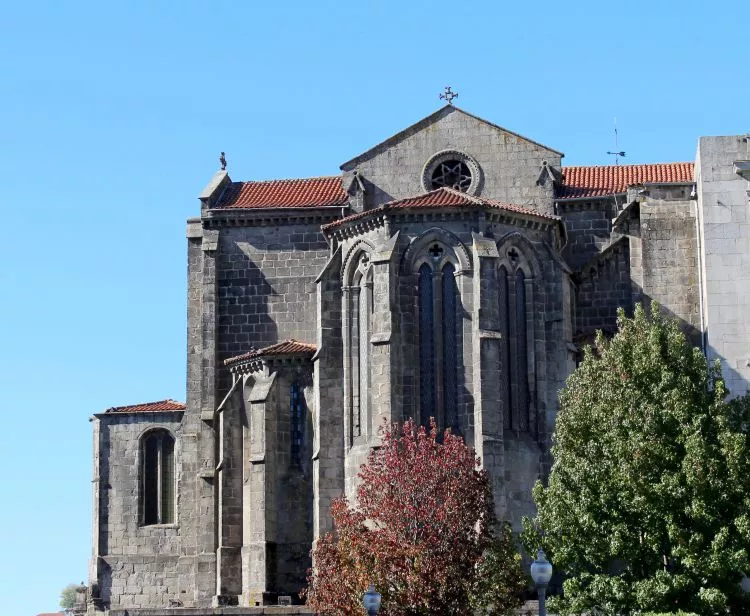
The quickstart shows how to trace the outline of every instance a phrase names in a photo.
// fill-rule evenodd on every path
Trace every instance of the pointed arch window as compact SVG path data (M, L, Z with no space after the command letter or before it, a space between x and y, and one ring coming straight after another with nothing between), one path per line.
M418 301L419 349L419 419L422 425L428 425L430 417L434 417L440 428L458 426L458 358L459 351L458 320L459 299L455 275L456 269L453 263L445 260L445 250L436 242L428 251L430 256L420 266L417 272Z
M530 335L529 326L531 317L528 299L531 291L531 279L526 273L521 265L522 257L514 247L508 251L508 261L500 266L498 272L498 292L500 327L502 338L500 358L500 378L504 428L524 432L530 429L531 402L530 389L530 352L529 343Z
M141 471L141 502L142 520L144 525L163 524L171 524L175 522L175 471L174 450L175 440L167 430L160 429L150 431L143 436L141 443L142 466Z

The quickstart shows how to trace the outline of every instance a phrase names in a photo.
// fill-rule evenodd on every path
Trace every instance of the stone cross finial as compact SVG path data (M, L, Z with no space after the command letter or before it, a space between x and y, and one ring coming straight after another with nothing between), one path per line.
M220 154L219 161L221 166L221 170L226 170L227 164L226 158L225 156L225 152L222 151Z
M458 97L458 93L452 92L450 85L445 87L445 92L439 95L439 99L444 100L451 106L454 98Z

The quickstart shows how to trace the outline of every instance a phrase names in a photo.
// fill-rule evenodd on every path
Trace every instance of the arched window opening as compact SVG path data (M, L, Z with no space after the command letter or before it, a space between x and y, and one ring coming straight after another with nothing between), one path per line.
M142 442L142 508L144 525L163 524L170 524L175 522L175 502L174 438L165 430L155 430L146 434Z
M432 268L426 263L419 268L418 277L419 323L419 357L420 379L420 421L422 425L428 425L430 416L436 416L435 399L435 374L434 349L435 345L434 334L434 301Z
M290 386L290 416L291 464L293 466L300 467L302 463L302 454L304 438L305 418L305 405L301 387L296 382Z

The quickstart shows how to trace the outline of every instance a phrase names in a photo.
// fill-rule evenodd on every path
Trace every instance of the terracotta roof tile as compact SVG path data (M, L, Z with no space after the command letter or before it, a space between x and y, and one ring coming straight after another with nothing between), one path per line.
M261 349L251 351L247 353L224 360L224 364L228 366L245 361L255 359L266 357L282 355L313 355L316 351L316 346L308 343L300 342L294 339L289 339Z
M246 182L232 182L215 206L222 209L235 208L251 209L316 207L333 206L344 206L348 204L348 196L343 188L340 176Z
M113 407L106 410L105 413L128 413L151 412L173 411L186 410L186 404L169 399L165 400L138 404L125 406Z
M333 229L346 223L371 216L379 213L411 209L454 207L489 207L549 220L560 221L559 217L549 215L527 207L506 203L500 201L472 196L454 189L443 187L426 193L389 202L378 208L359 213L334 221L323 226L323 230Z
M667 163L631 165L562 167L563 182L556 192L556 199L574 199L605 196L627 191L628 186L639 184L654 183L688 183L693 181L694 165L690 161L680 163Z

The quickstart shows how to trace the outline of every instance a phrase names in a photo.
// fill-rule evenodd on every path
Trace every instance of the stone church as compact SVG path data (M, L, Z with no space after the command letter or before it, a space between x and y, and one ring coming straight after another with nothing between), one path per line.
M523 515L534 513L530 487L548 472L558 392L596 330L614 331L617 307L656 299L710 357L721 358L729 388L743 394L750 382L750 216L750 154L748 136L700 138L695 162L577 167L562 167L562 152L449 105L344 163L336 176L265 181L233 181L225 168L216 173L200 196L200 215L187 221L188 307L186 405L172 400L111 408L94 416L94 517L88 610L110 610L114 614L160 614L161 608L200 608L205 614L220 606L261 606L299 600L315 539L332 528L328 511L333 498L353 492L358 469L377 442L383 421L430 420L463 436L491 475L497 514L517 527Z

